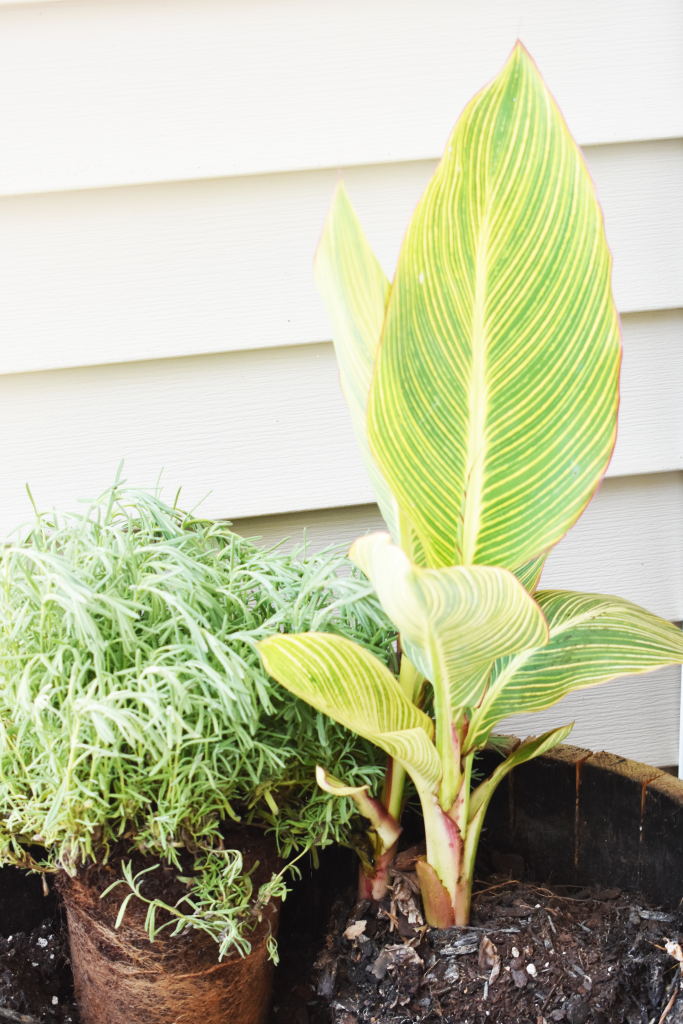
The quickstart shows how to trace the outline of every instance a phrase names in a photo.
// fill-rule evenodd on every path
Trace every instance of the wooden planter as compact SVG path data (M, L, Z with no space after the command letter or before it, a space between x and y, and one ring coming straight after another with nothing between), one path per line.
M677 908L683 896L683 783L660 770L610 754L563 745L546 755L515 769L497 790L487 816L481 842L483 857L523 858L526 877L537 881L623 889L633 894L641 892L653 902L669 909ZM55 894L44 898L40 879L10 868L0 869L0 932L6 935L20 931L29 932L55 911ZM487 751L476 767L488 773L500 759ZM346 859L335 857L332 884L346 874ZM296 890L287 902L287 911L295 910ZM349 853L348 875L355 865ZM287 945L287 925L283 925L283 940Z
M491 851L522 856L528 878L554 881L559 884L596 885L643 893L656 903L676 908L683 898L683 782L656 768L618 756L562 744L549 753L514 769L494 794L485 822L482 844ZM486 752L478 765L487 774L501 760L496 754Z

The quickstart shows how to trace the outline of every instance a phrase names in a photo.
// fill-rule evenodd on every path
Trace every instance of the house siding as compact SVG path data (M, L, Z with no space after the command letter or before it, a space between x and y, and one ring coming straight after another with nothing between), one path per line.
M71 506L104 490L125 458L124 476L134 485L153 487L161 470L164 493L215 516L230 518L240 531L274 541L288 535L319 545L344 541L381 524L340 393L328 322L312 279L312 257L339 170L383 266L391 277L405 227L463 104L500 68L518 34L533 54L584 153L601 203L614 260L613 283L625 338L619 440L606 480L585 515L550 557L543 585L619 593L676 622L683 619L683 66L683 12L677 0L573 0L480 0L69 0L0 2L0 135L4 141L0 171L0 417L3 481L0 533L6 534L31 514L26 482L40 508ZM671 669L574 695L541 716L509 723L523 733L576 717L575 741L662 765L678 760L679 672Z

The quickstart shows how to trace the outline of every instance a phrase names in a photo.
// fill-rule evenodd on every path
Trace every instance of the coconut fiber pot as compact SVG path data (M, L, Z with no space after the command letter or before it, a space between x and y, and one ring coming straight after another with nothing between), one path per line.
M144 927L147 906L133 897L118 930L114 927L118 910L125 894L125 886L118 887L102 900L99 896L116 877L113 870L92 865L73 878L62 872L56 883L66 908L75 991L82 1024L227 1024L263 1024L268 1014L272 984L272 965L267 952L267 939L276 932L280 905L270 904L248 937L253 951L245 958L233 951L219 963L217 942L203 932L193 930L172 938L172 928L161 932L151 944ZM253 876L256 890L279 865L274 847L260 835L239 837L247 869L258 859L259 866ZM153 872L143 891L149 897L157 895L172 906L175 900L153 890L152 885L164 886L161 872ZM167 871L167 889L176 885L175 872Z

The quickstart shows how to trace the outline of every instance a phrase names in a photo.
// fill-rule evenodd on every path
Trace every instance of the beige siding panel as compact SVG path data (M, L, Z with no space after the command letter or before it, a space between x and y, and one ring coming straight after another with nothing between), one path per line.
M312 172L17 197L0 198L0 338L0 373L321 342L330 339L328 322L313 281L312 264L318 238L336 180L336 171ZM614 254L614 295L621 313L683 306L683 140L591 147L586 153L606 218L607 236ZM433 170L434 161L348 169L346 183L386 273L392 276L408 219Z
M3 439L3 497L0 514L0 533L12 527L28 509L23 483L29 481L40 504L69 502L77 496L90 496L108 485L121 458L126 458L126 474L139 484L151 485L163 466L169 490L184 485L186 504L207 496L207 513L239 517L362 504L374 498L359 457L340 389L332 344L328 344L1 376L0 381L0 435ZM678 397L683 373L683 312L626 316L621 429L610 475L664 472L682 467L683 408Z
M126 458L126 477L140 486L152 486L162 467L168 496L182 484L184 505L191 506L206 497L203 507L208 515L241 516L370 502L374 498L359 458L340 390L332 344L314 346L24 374L0 376L0 434L2 438L3 500L0 504L0 535L15 523L28 507L23 483L29 480L39 506L70 503L78 496L90 497L111 482L120 459Z
M624 349L620 385L621 395L617 444L607 474L615 476L683 468L683 406L681 399L683 384L683 309L663 312L631 315L621 318Z
M501 67L519 34L536 60L581 145L683 136L683 20L678 0L626 0L618 6L613 0L419 0L161 0L78 0L60 3L3 5L0 9L0 93L11 98L0 114L3 149L0 191L5 194L437 158L461 108Z
M562 589L618 595L672 621L683 619L683 478L680 473L606 479L581 518L549 556L540 584L545 589Z
M262 545L281 545L283 550L288 552L302 548L306 543L314 552L330 546L339 546L344 553L356 538L369 532L386 531L387 527L376 504L369 504L335 509L320 509L276 515L236 518L232 520L233 529L243 537L249 538Z
M548 710L532 715L518 715L507 719L495 731L520 736L537 735L553 727L576 722L568 742L596 750L604 750L648 764L659 766L676 765L679 754L679 720L681 685L681 670L679 666L671 666L651 673L622 677L596 687L575 692Z
M614 594L635 602L672 621L683 619L683 478L677 473L605 480L579 522L550 555L541 583L542 588ZM352 508L319 510L285 515L232 519L235 530L245 537L261 537L264 544L274 544L289 538L285 550L302 543L304 534L315 550L336 542L347 546L357 537L368 531L385 528L375 504Z

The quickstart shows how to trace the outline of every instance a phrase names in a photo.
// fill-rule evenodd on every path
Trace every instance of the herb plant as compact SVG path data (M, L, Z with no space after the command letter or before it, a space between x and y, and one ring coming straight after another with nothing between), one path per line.
M233 533L225 523L196 519L148 494L115 485L81 515L40 516L25 537L3 547L0 560L0 861L45 872L63 869L72 874L89 859L104 863L115 849L136 849L179 867L182 848L194 856L193 886L184 905L167 909L178 932L188 924L212 933L224 953L231 945L248 952L245 928L260 904L285 890L279 876L254 895L238 851L222 849L221 826L226 819L254 822L275 830L282 855L339 840L349 842L352 823L343 802L333 809L311 777L316 762L336 767L358 783L371 784L381 772L373 745L358 740L273 683L262 668L255 644L274 631L323 630L358 639L382 661L393 664L395 633L364 582L335 551L298 557L261 549ZM147 919L151 938L157 930L155 903ZM130 876L131 892L140 885Z
M328 791L353 796L370 823L376 856L365 872L365 894L381 896L398 837L405 771L420 794L428 852L416 865L427 919L435 927L468 922L474 857L488 803L497 784L515 766L552 748L570 733L570 724L515 746L490 777L472 786L472 762L502 718L549 707L574 689L683 660L683 637L675 626L618 597L536 589L546 556L583 511L606 470L615 443L621 346L618 319L610 291L611 262L593 186L581 155L529 55L519 43L502 71L465 109L408 227L393 284L386 281L341 185L336 192L318 251L315 276L330 313L342 384L364 459L389 531L356 540L349 555L372 581L384 610L400 632L402 660L398 678L367 649L346 638L313 632L268 638L258 645L268 671L292 692L384 750L390 758L383 795L329 778L321 765L317 778ZM433 701L433 717L422 710L426 679Z

